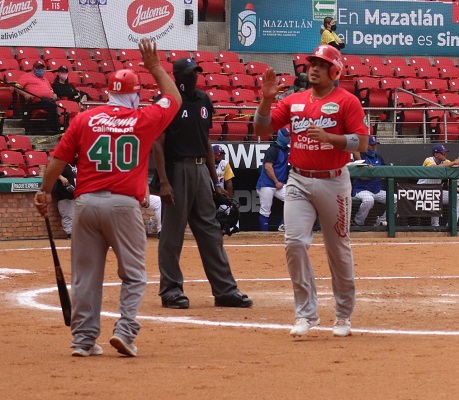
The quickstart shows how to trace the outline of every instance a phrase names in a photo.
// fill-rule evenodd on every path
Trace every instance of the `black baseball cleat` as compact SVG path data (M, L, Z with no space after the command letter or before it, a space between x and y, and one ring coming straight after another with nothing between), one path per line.
M161 300L162 302L162 306L166 308L177 309L188 309L189 307L189 299L183 294L177 294L170 297L164 298L164 296Z
M253 301L246 295L238 291L232 295L224 296L215 299L215 307L228 307L247 308L253 306Z

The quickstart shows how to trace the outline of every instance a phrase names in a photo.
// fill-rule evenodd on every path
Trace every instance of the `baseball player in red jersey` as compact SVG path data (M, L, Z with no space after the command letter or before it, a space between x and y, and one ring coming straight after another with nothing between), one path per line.
M71 276L72 310L71 321L73 356L81 357L102 354L104 350L95 342L100 333L100 314L102 302L102 289L107 251L111 246L118 259L118 274L122 282L119 307L120 317L116 322L110 342L122 355L137 356L137 348L134 341L141 327L136 318L146 287L145 257L146 251L146 238L140 206L145 197L145 183L148 178L148 162L150 150L154 141L165 129L175 116L182 102L181 97L174 82L160 64L160 58L154 43L153 49L149 39L142 39L139 45L144 67L153 75L163 95L162 99L150 106L138 109L141 82L138 74L131 70L119 70L110 75L108 104L81 113L74 118L58 145L44 175L41 190L46 193L46 202L42 202L42 195L35 195L35 204L41 214L47 217L53 184L67 163L71 162L78 153L78 182L75 192L76 203L72 235L71 258L72 272Z
M302 93L293 94L285 98L271 111L272 101L283 86L276 83L276 74L271 68L264 73L262 90L263 96L254 118L256 135L266 138L279 129L289 123L291 127L291 149L289 161L292 166L287 183L284 208L286 255L289 272L293 284L295 321L290 333L294 337L306 334L310 328L319 324L317 291L312 263L307 251L312 242L314 221L319 217L332 280L332 287L336 302L336 319L333 326L333 334L338 337L351 335L351 316L355 302L354 263L350 244L351 188L350 176L346 165L350 160L350 152L366 150L368 143L368 122L358 98L341 88L334 86L334 81L338 80L343 68L340 51L328 45L321 45L315 49L309 60L311 64L308 73L311 88Z

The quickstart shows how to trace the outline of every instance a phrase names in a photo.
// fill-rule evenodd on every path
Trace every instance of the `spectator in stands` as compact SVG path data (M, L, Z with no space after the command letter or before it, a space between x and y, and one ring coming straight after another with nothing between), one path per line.
M370 211L374 206L375 201L386 205L386 191L382 189L382 180L379 178L353 178L353 189L352 196L359 198L361 202L359 209L354 218L353 225L363 226ZM376 148L379 143L372 134L369 138L369 144L366 152L354 154L354 159L359 159L364 161L369 167L386 165L383 158L376 152ZM386 211L381 216L377 218L375 226L385 225L386 221ZM394 202L396 202L396 197L394 194Z
M423 166L430 167L437 167L444 168L456 166L459 166L459 158L457 158L453 161L451 161L446 158L446 153L450 151L446 149L444 145L440 144L434 145L432 150L433 156L426 158L423 163ZM441 179L419 179L417 184L441 184ZM449 204L449 194L447 190L443 190L442 198L443 204ZM431 217L431 225L435 227L439 227L439 217ZM457 202L456 209L457 215L459 215L459 202Z
M73 84L68 81L68 70L67 66L63 65L58 68L56 77L52 85L52 88L57 97L62 100L69 100L77 102L92 100L92 98L86 93L82 91L76 89Z
M67 236L68 239L71 239L75 204L74 197L74 193L76 182L76 174L77 170L76 161L72 164L67 164L53 187L53 195L57 201L57 205L61 220L62 227ZM49 154L53 157L53 152Z
M341 51L345 47L345 43L341 40L335 32L337 28L335 20L331 17L324 18L324 22L320 32L321 34L321 40L320 44L327 44L332 46Z
M294 81L293 86L291 86L288 90L280 94L275 98L279 101L283 98L293 93L302 92L309 88L310 87L308 78L306 73L300 73L296 79Z
M48 80L44 78L45 64L41 59L34 62L32 71L19 77L16 87L16 91L24 98L25 106L23 111L25 111L24 116L26 128L30 128L30 121L33 110L45 110L47 114L46 120L47 128L44 133L54 134L59 132L59 116L55 101L57 97L52 88Z
M269 218L274 196L283 202L285 197L285 186L288 176L288 158L290 150L288 146L290 142L290 132L287 128L283 128L277 131L277 139L267 150L264 157L260 176L256 185L256 189L260 199L260 204L259 219L260 231L268 231ZM285 227L283 217L281 223L278 228L279 231L285 231Z

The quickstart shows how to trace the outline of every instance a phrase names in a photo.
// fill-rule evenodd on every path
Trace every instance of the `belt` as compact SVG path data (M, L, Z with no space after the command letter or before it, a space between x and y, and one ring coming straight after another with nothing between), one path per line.
M293 171L296 173L308 178L314 178L323 179L339 177L342 173L342 169L330 170L317 170L313 171L305 170L292 166Z
M184 157L181 161L187 162L191 162L197 164L206 164L207 157Z

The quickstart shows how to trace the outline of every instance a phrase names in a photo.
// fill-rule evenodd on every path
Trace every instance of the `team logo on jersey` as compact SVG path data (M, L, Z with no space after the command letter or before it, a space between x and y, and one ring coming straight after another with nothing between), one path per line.
M207 108L203 107L201 109L201 116L203 119L207 119L209 115Z
M337 113L339 110L339 105L331 102L332 103L327 103L322 106L321 109L322 112L328 115Z

